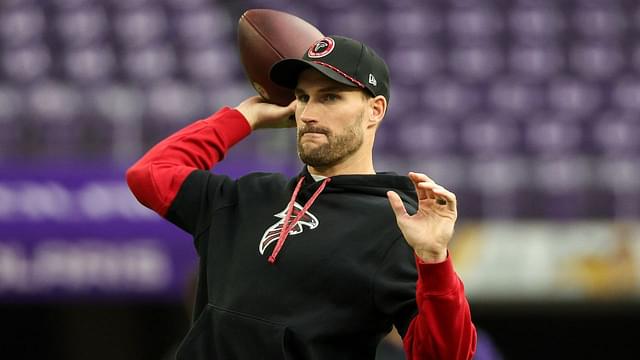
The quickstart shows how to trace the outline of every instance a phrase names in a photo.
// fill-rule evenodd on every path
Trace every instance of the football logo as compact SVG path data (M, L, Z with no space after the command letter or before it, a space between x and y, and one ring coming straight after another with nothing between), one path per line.
M263 256L265 251L271 244L276 242L279 238L281 230L284 224L284 220L287 210L286 208L279 213L274 215L275 217L280 218L280 220L268 228L263 235L259 245L259 253ZM308 210L290 231L288 235L296 235L303 232L305 226L311 229L315 229L319 224L318 219L311 213ZM296 202L293 209L290 220L291 221L296 217L303 208L303 207Z
M309 58L320 58L325 56L332 52L335 46L335 43L333 39L329 37L326 37L314 43L309 49L307 54Z

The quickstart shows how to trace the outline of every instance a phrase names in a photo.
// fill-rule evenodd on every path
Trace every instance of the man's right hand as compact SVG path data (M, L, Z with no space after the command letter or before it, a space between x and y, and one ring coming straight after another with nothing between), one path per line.
M296 126L295 117L296 100L292 101L289 105L285 107L269 103L259 96L253 96L241 102L235 109L239 111L246 119L253 130L264 128L288 128Z

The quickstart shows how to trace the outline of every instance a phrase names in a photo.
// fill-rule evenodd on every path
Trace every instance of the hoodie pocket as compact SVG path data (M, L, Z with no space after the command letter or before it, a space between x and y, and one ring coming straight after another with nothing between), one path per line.
M287 359L284 348L288 331L286 326L250 315L222 308L209 304L200 315L178 349L176 357L177 360L197 360L260 359L273 360Z

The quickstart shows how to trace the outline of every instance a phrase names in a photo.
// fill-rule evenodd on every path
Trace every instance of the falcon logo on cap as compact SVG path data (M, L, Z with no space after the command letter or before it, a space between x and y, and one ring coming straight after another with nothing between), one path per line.
M309 49L307 54L309 58L320 58L325 56L332 52L335 46L335 42L332 38L326 37L314 43Z

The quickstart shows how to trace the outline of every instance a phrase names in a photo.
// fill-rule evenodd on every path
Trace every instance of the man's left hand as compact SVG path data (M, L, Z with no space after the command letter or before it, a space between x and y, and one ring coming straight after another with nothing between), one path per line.
M388 199L396 217L397 223L406 240L421 260L427 263L436 263L444 261L447 256L447 246L453 235L454 227L457 217L457 204L455 195L436 183L424 174L410 172L408 175L415 187L418 198L418 211L413 215L409 215L399 195L392 191L387 192Z

